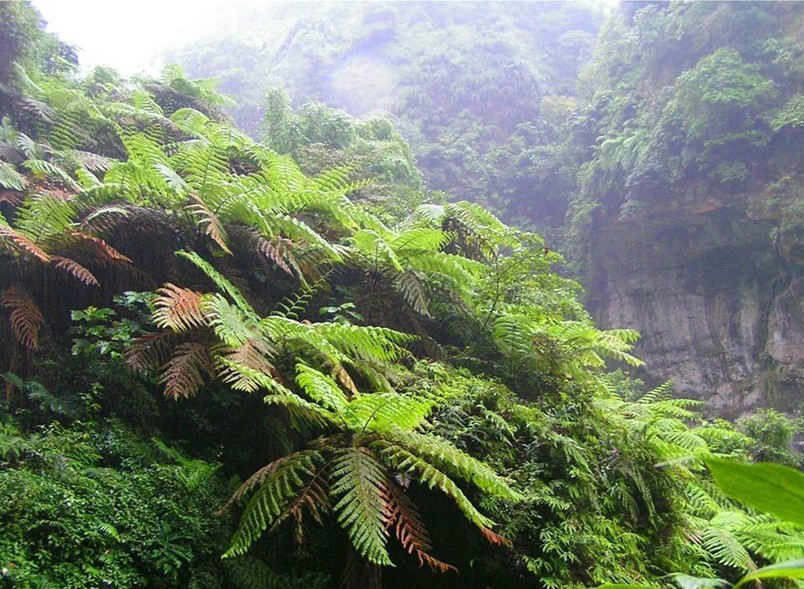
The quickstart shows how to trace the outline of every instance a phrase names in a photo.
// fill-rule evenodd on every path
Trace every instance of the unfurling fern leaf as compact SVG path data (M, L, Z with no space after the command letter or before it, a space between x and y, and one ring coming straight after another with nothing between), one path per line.
M5 290L2 296L2 303L10 312L9 320L16 339L24 346L29 349L34 349L38 348L39 333L44 324L44 319L37 305L27 293L18 287L12 286Z

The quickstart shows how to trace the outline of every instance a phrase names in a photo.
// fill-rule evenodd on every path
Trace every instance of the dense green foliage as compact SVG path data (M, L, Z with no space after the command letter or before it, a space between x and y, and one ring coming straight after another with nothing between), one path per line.
M405 144L386 120L358 121L314 103L293 112L279 93L269 95L263 144L232 127L221 112L229 103L208 80L189 80L173 66L159 78L124 79L104 68L81 78L67 61L50 68L56 43L40 55L24 47L0 98L0 287L2 298L0 368L6 375L0 422L0 582L13 587L579 587L611 582L668 586L694 578L770 576L761 566L802 556L800 524L774 509L744 504L744 494L719 489L708 472L717 459L763 458L793 464L801 458L789 447L796 425L777 413L748 418L739 427L699 415L697 402L673 398L670 384L649 391L623 371L642 364L631 354L635 331L597 328L578 299L579 286L551 270L561 260L539 236L509 227L478 204L429 200ZM21 26L36 19L27 3L2 12ZM751 85L757 74L748 67L737 81Z
M752 216L767 217L784 226L794 223L797 199L791 186L800 186L801 163L798 155L804 140L796 113L804 76L800 60L804 47L799 28L804 17L798 5L785 3L687 3L651 4L629 15L625 10L610 19L601 34L594 58L582 77L582 92L588 105L579 113L585 119L583 133L596 146L579 159L578 194L573 203L568 223L574 230L575 244L582 244L591 220L612 216L633 221L649 219L670 206L711 207L721 198L730 206L754 208Z

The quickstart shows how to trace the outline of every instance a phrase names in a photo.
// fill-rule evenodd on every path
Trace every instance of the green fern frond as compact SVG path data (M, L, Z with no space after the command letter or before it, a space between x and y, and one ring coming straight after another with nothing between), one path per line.
M0 161L0 186L10 189L19 191L23 191L27 184L26 178L21 174L11 165L5 162Z
M338 451L331 467L331 494L339 499L334 507L339 525L344 528L357 551L372 563L389 566L393 566L386 548L388 537L387 525L389 518L387 475L383 466L367 448L359 447L351 447Z
M251 318L256 317L255 311L242 295L239 289L235 286L209 263L196 253L191 251L177 251L176 255L189 261L211 279L218 289L228 296L242 312Z
M449 442L434 435L398 429L387 435L395 442L436 466L471 483L488 494L514 501L520 500L521 496L509 486L505 480L495 473L493 469L484 463L460 450Z
M493 522L478 511L452 479L427 461L417 456L403 447L386 441L377 441L372 446L377 448L384 460L401 472L406 473L431 489L437 489L452 499L467 519L480 528L489 528L493 526Z

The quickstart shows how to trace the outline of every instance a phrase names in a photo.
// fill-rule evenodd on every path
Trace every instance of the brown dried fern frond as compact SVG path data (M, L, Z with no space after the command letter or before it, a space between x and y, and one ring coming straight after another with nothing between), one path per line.
M21 255L25 257L33 258L41 262L48 262L52 259L45 251L28 238L7 225L0 224L0 246L4 245L13 252Z
M214 378L214 367L209 347L205 343L190 341L176 346L169 361L162 367L159 378L159 383L164 385L164 394L171 399L188 398L196 393L205 381L205 377Z
M94 257L102 261L115 262L131 263L131 259L120 252L110 245L103 239L80 232L71 232L70 238L76 246L80 247Z
M192 203L186 207L192 214L198 218L200 224L205 227L205 233L228 254L232 254L227 243L227 235L222 223L215 213L213 213L202 199L195 194L191 194L190 197Z
M202 309L203 295L196 291L179 287L167 282L163 287L157 290L159 294L154 303L156 308L152 318L157 325L162 328L168 328L178 332L205 326L207 321Z
M126 362L131 369L138 372L146 372L157 369L163 365L169 358L173 347L184 339L185 335L169 331L158 331L143 335L135 340L125 354Z
M74 260L66 257L58 256L52 256L50 259L52 266L58 270L62 271L83 283L92 286L99 286L99 282L89 270Z
M432 548L428 532L414 504L404 491L396 484L388 484L388 495L389 515L387 525L388 530L393 532L398 541L408 553L417 557L420 566L426 565L434 572L441 573L458 571L455 567L436 558L429 554Z
M0 203L7 203L13 206L19 206L23 201L24 196L22 193L12 190L2 190L0 193Z
M279 237L272 242L262 236L257 236L255 246L257 251L260 255L261 259L275 264L290 276L301 275L302 272L292 255L293 242L285 238Z
M23 290L16 286L12 286L5 290L2 296L2 305L10 311L9 320L15 337L21 345L32 350L38 348L39 334L45 323L42 313L31 297Z
M241 370L237 370L233 366L240 365L276 380L281 383L282 377L268 359L276 352L265 341L258 339L250 339L240 347L233 349L222 347L215 351L219 355L218 374L222 381L235 389L251 393L260 389L262 385L258 379L246 374Z

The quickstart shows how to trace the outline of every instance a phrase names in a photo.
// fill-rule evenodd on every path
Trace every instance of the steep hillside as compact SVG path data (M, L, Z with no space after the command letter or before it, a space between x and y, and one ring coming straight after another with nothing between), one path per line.
M804 61L804 5L797 3L650 3L638 10L620 10L602 31L596 57L583 76L587 141L596 138L593 150L579 168L579 191L572 204L568 224L576 260L584 265L591 306L603 324L633 326L644 334L638 350L649 362L653 377L674 379L684 393L709 400L720 413L733 414L760 403L791 409L801 406L804 383L804 322L801 200L804 195Z

